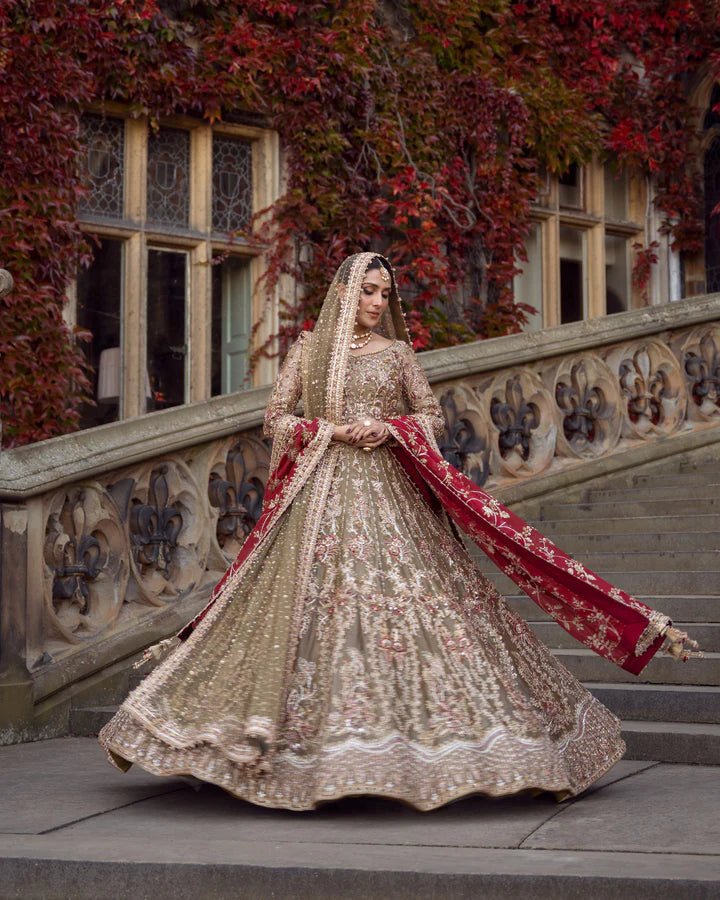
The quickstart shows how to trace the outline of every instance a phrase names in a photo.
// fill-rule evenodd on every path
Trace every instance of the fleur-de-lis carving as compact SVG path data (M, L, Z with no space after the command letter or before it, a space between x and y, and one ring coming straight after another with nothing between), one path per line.
M644 347L633 355L632 359L623 360L619 368L620 385L627 399L628 416L634 424L645 418L655 425L659 424L663 416L663 398L669 391L670 387L667 374L662 368L652 373L650 355Z
M699 346L700 353L688 352L685 359L685 370L692 380L691 395L696 405L701 406L709 403L720 407L720 352L713 335L707 334L701 340Z
M53 602L56 606L65 605L77 606L80 614L84 616L88 614L89 582L97 578L101 570L100 562L101 550L99 542L93 535L85 533L86 518L83 506L85 495L81 492L73 502L68 501L57 521L63 524L65 529L64 540L60 539L55 541L52 552L54 563L52 592Z
M250 531L259 518L261 512L264 494L264 485L258 477L247 478L245 461L241 444L235 444L228 452L225 465L226 475L225 480L215 472L211 472L208 488L209 502L220 511L217 526L217 539L222 548L231 537L243 539Z
M478 485L484 484L489 475L489 457L487 443L484 438L478 435L472 422L469 418L458 413L457 404L452 392L448 392L441 399L446 425L439 447L444 458L453 466L464 473ZM482 465L468 465L468 459L471 454L481 454Z
M183 517L179 506L168 504L169 492L167 478L167 466L162 466L153 472L150 478L147 503L134 502L130 510L130 533L135 559L138 565L166 571L183 524Z
M608 413L604 395L601 389L595 386L590 386L585 368L581 363L572 367L570 373L570 384L559 382L556 386L555 394L557 404L563 413L563 431L568 442L593 442L596 438L598 421L606 417Z
M537 429L540 423L540 411L535 403L525 401L519 376L516 375L507 380L505 392L505 402L493 396L490 411L492 421L500 431L499 440L499 449L504 458L517 449L525 461L529 456L533 430Z

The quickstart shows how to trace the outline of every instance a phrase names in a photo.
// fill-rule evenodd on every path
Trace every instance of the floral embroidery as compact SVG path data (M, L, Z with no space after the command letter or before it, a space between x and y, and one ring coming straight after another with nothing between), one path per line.
M430 510L388 444L370 453L330 441L331 423L297 416L304 335L288 353L268 407L264 428L274 441L273 456L297 467L301 477L289 483L281 477L270 494L264 537L243 565L230 569L221 604L214 606L187 644L145 680L103 731L102 742L116 760L132 760L157 773L191 772L255 803L301 809L346 793L384 793L428 809L477 790L501 796L530 786L576 794L603 773L624 751L617 718L596 701L557 661L526 624L508 608L443 521ZM444 429L440 407L411 348L399 340L380 353L347 359L343 422L364 415L413 423L404 437L429 465L437 458L431 441ZM552 594L556 585L542 574L521 575L520 552L535 536L520 533L507 562L560 618L566 605ZM469 503L480 497L500 530L509 524L503 506L463 485L460 491ZM476 535L490 553L505 547L503 530L493 535ZM456 472L444 461L437 463L440 482L453 487ZM599 623L598 641L613 640L610 622ZM258 743L265 744L272 733L272 745L259 757ZM539 549L551 559L552 544ZM572 627L585 627L579 614Z

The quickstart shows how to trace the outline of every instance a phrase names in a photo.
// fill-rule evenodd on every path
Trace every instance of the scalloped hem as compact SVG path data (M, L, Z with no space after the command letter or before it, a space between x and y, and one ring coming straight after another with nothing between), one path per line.
M303 758L285 750L271 754L258 765L237 765L220 746L205 744L182 749L169 746L122 710L101 732L101 742L111 763L125 772L133 763L153 774L161 776L191 776L219 787L235 797L263 807L307 812L344 797L375 796L399 801L419 811L430 811L465 797L480 795L496 798L528 793L553 793L558 803L578 795L605 774L625 753L618 720L595 699L587 704L578 719L578 728L572 738L554 744L549 738L533 740L516 738L498 728L478 741L453 741L435 750L408 741L398 734L375 742L351 739Z

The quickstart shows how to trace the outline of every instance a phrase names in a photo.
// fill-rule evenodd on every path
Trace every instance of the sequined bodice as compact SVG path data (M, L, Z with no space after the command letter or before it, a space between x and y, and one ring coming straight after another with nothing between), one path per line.
M380 351L358 356L349 355L346 368L342 422L332 422L339 425L363 417L385 420L404 414L413 415L427 432L439 438L444 428L444 420L441 408L411 347L403 341L397 340ZM305 347L308 352L312 352L312 345L308 341L309 332L303 332L289 351L277 378L267 406L264 422L264 435L273 438L271 465L273 469L299 428L303 429L311 421L298 416L294 412L302 394L301 362Z
M347 422L366 416L381 420L399 415L407 411L403 393L403 361L399 351L401 342L395 342L382 350L357 356L349 355L345 383L344 416L343 421Z

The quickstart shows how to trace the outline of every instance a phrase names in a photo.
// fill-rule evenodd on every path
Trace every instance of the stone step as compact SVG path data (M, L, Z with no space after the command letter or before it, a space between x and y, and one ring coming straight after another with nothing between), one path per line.
M106 837L107 851L74 849L67 846L14 855L8 850L0 859L4 897L82 900L144 898L159 900L224 900L228 898L298 900L378 900L476 900L508 900L515 897L525 900L617 900L624 897L634 900L713 900L720 885L715 856L709 853L695 854L637 850L628 852L561 849L486 847L465 844L461 835L491 829L495 819L514 821L527 814L521 800L505 814L506 804L470 806L458 804L457 823L449 825L448 845L425 845L413 839L415 819L400 818L391 804L382 809L383 817L358 799L356 808L339 806L338 837L315 841L293 840L273 845L268 816L258 816L261 838L240 842L231 832L221 840L203 838L199 847L187 838L185 851L151 819L159 850L139 852L125 836L119 849ZM371 814L391 835L387 844L378 844ZM360 821L357 840L345 839L346 823L356 816ZM223 807L205 818L231 821L232 814ZM621 829L630 830L630 815L622 815ZM192 817L193 804L186 805L181 818ZM253 824L239 831L254 833L259 829ZM601 819L604 836L612 829ZM479 816L490 824L477 826ZM446 824L437 825L441 836Z
M701 462L697 462L692 464L681 464L676 473L687 476L698 475L708 478L720 462L720 455ZM667 472L672 472L672 468L668 468Z
M591 552L578 560L587 568L598 573L643 571L650 572L681 572L718 573L718 586L720 589L720 550L697 551L693 550L666 550L655 552L631 551L622 553L601 551ZM479 567L484 573L498 571L492 562L479 547L476 553L472 553ZM568 548L563 545L562 550L569 552Z
M583 685L606 706L622 719L652 721L691 722L695 723L720 724L720 689L711 686L679 685L657 685L638 683L622 684L587 682Z
M698 765L720 765L720 725L714 724L679 723L672 721L655 722L635 720L624 720L622 728L623 736L627 744L626 759L681 763L690 763Z
M584 493L583 502L589 503L613 501L618 501L623 504L637 500L667 501L670 503L676 499L699 500L720 498L720 484L711 483L690 485L683 483L673 485L629 487L619 487L589 488Z
M550 536L563 533L580 534L613 534L636 533L646 534L671 532L676 533L686 531L720 534L720 515L698 513L693 515L637 516L623 515L598 515L585 514L586 518L577 517L533 518L531 523L541 532Z
M674 485L678 484L699 485L706 484L710 477L714 482L718 478L712 473L717 464L715 460L706 471L695 470L684 472L661 472L650 474L629 475L625 479L609 480L607 483L609 487L619 486L623 484L629 484L637 486L646 485Z
M665 655L655 657L638 677L622 669L588 649L573 649L553 649L554 656L581 682L636 683L720 686L720 653L707 653L703 658L690 660L686 662L677 661Z
M570 532L564 533L561 538L553 539L564 550L580 558L588 553L613 551L621 553L631 551L653 551L657 552L675 550L717 551L720 546L720 534L708 532L691 532L670 532L648 533L633 532L620 534L614 533L577 534ZM550 530L544 527L546 523L541 522L538 529L550 538Z
M117 710L117 706L73 707L70 712L70 734L77 736L96 736L102 727L110 720Z
M647 595L651 589L656 596L687 594L707 595L716 593L720 587L720 571L703 572L663 571L604 571L593 570L607 581L633 595L640 594ZM502 595L517 594L519 588L509 577L499 573L486 573L486 577L490 579Z
M550 501L543 504L541 511L541 520L596 518L632 518L640 516L650 516L654 517L703 514L718 517L720 513L720 497L707 497L703 499L655 500L647 498L628 501L609 501L565 503Z
M583 646L558 624L552 621L531 621L529 624L544 644L552 649L575 648ZM688 623L677 621L674 624L681 629L688 632L693 639L697 641L704 652L720 652L720 622L698 623Z
M648 596L637 593L636 598L650 606L659 609L675 621L682 621L688 623L720 621L720 596L712 595L702 595ZM514 594L508 595L504 598L508 605L529 622L550 620L549 616L530 598L523 594L518 594L516 586Z

